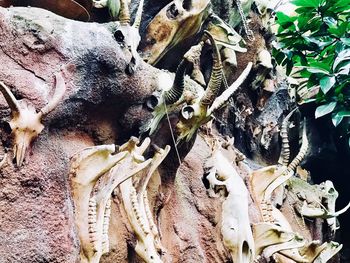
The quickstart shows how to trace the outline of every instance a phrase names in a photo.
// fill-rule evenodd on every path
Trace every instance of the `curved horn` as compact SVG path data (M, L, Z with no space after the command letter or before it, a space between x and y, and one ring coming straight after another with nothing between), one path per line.
M252 62L249 62L246 67L241 74L230 87L229 87L217 98L215 100L211 106L208 112L210 114L219 109L224 105L243 83L245 81L249 74L252 68ZM225 80L225 76L223 79Z
M59 103L63 96L66 90L65 82L61 73L57 73L55 74L56 84L55 91L53 96L51 100L45 107L40 110L39 114L41 114L41 116L44 116L51 112Z
M280 156L279 161L279 163L283 165L284 166L288 166L289 162L290 154L290 149L288 135L288 130L290 117L291 117L297 108L295 108L287 115L283 121L281 126L281 130L280 135L282 139L282 144Z
M120 7L119 20L121 25L129 25L130 23L130 14L129 10L128 1L126 0L120 0Z
M288 171L295 171L298 165L299 165L306 155L308 148L309 145L306 132L306 121L304 118L303 131L302 140L302 144L299 152L297 155L293 160L288 166Z
M222 67L221 58L218 47L217 46L213 37L208 31L204 31L204 33L209 40L212 46L213 50L213 55L212 53L213 61L213 65L209 82L208 83L205 93L201 99L200 104L202 105L209 106L212 104L216 97L220 88L222 80Z
M141 23L143 10L144 0L140 0L138 8L136 14L134 22L133 27L138 28L139 28Z
M187 67L188 64L186 60L183 59L177 68L172 88L164 93L164 100L167 105L172 104L178 101L182 95L184 88L184 80Z
M20 112L20 108L19 104L17 100L14 96L10 89L2 82L0 80L0 90L9 106L12 112L12 114L18 113Z

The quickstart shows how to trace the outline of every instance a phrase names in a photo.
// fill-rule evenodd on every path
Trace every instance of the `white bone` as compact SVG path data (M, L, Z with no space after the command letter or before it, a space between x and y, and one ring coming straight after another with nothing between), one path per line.
M231 164L221 152L222 148L215 150L212 157L213 158L212 162L215 168L208 176L207 178L210 182L211 188L215 188L216 185L220 186L224 185L228 193L227 197L222 205L222 214L221 231L223 238L223 243L230 252L233 262L249 263L253 261L255 248L252 232L250 227L248 209L248 191L243 181ZM214 178L216 171L217 177Z

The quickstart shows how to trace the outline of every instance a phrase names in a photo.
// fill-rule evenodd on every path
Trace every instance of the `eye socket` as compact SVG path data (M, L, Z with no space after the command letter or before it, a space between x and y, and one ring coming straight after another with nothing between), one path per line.
M124 35L121 30L117 30L114 34L114 37L118 43L123 43L125 38Z
M188 120L193 117L194 113L194 110L192 106L186 106L182 108L181 113L182 117L187 120Z
M192 0L184 0L182 6L185 10L189 11L191 9L192 5Z
M166 14L169 19L174 19L179 15L179 11L176 5L174 4L170 5L170 6L167 11Z
M146 104L147 108L150 110L154 110L154 108L158 105L159 101L158 97L154 96L156 95L151 95L148 99L147 97Z
M334 195L335 189L334 188L330 188L328 191L328 193L332 195L333 193Z

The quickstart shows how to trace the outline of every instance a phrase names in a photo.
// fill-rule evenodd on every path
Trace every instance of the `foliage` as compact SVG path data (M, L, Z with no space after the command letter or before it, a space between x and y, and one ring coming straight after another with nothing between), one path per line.
M280 64L286 67L287 75L291 75L296 78L300 78L301 85L298 89L305 88L310 92L318 88L318 93L311 98L303 102L309 102L314 101L318 105L315 112L315 119L326 115L331 116L333 125L339 129L344 136L350 135L350 77L349 73L350 69L350 0L292 0L292 3L297 7L295 16L289 16L281 12L276 13L276 22L278 26L277 42L273 50L273 54L278 64Z

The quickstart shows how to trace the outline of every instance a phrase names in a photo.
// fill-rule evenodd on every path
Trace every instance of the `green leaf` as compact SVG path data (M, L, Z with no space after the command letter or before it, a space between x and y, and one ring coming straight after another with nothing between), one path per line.
M279 64L281 64L285 57L286 56L282 53L284 52L278 52L275 56L276 62Z
M350 49L346 49L342 51L341 51L336 58L333 65L333 69L334 71L339 64L340 63L346 60L350 60Z
M333 114L332 117L332 122L335 127L336 127L340 124L343 119L343 117L339 116L337 115L339 114Z
M317 107L315 113L315 117L316 119L323 116L328 114L332 112L335 108L337 104L337 102L330 102L330 103L323 105Z
M341 42L348 46L350 46L350 38L340 38Z
M276 12L277 22L282 26L286 24L294 23L293 22L297 19L294 17L290 17L282 12Z
M286 72L287 76L289 76L293 68L294 63L293 62L292 60L288 60L286 68Z
M297 6L306 7L316 7L320 6L323 1L324 0L294 0L292 1L291 2L291 3Z
M336 81L335 77L333 76L327 76L323 77L320 81L320 86L323 93L325 94L332 88Z
M345 117L350 117L350 111L339 111L337 114L338 116Z
M328 75L329 73L327 70L319 68L313 67L306 67L307 70L311 73L319 73Z
M312 13L312 11L316 10L312 7L300 7L296 9L295 12L299 14L304 14L302 15Z

